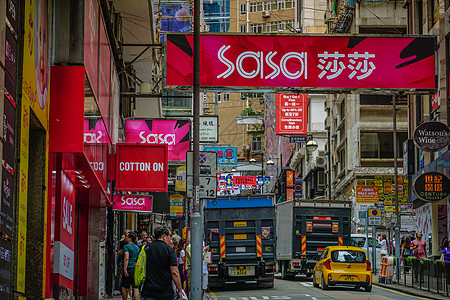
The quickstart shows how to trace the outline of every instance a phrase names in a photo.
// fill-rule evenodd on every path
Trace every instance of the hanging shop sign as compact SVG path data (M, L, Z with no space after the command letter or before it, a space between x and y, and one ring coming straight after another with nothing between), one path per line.
M307 135L307 94L276 94L276 134L283 135Z
M413 190L417 197L423 201L432 202L437 202L446 199L450 194L450 179L445 175L441 173L437 172L428 172L422 174L416 178L413 184Z
M173 217L183 217L183 205L184 199L183 195L177 194L173 194L171 195L170 196L170 216Z
M218 128L218 116L200 116L199 135L199 142L210 143L216 143L219 141Z
M234 175L233 180L234 185L255 186L256 188L257 184L257 177L255 176L235 176Z
M375 90L403 90L408 93L431 91L434 93L436 89L436 37L431 36L411 37L400 37L330 36L230 35L207 34L200 37L200 64L209 67L201 71L200 85L204 87L232 87L259 88L266 87L278 90L287 90L300 87L305 90L338 91L349 89L367 89L368 94ZM176 88L180 87L191 88L193 80L193 34L168 34L167 39L167 61L166 66L167 86Z
M125 139L126 143L132 143L158 145L163 144L168 145L168 161L186 161L186 153L190 148L190 120L164 120L160 119L156 120L146 119L132 119L126 120L125 129Z
M415 130L413 135L415 144L421 149L425 151L433 152L441 149L447 146L450 142L450 130L446 124L439 122L432 121L430 122L426 122L418 126Z
M206 148L205 146L205 151L210 152L212 151L217 153L217 165L237 165L237 147L215 146L207 146Z
M168 149L167 145L153 145L131 144L117 144L116 157L116 191L167 191L168 177Z
M145 212L147 213L152 212L152 203L153 197L148 195L141 195L119 194L114 194L114 202L113 209L117 211L138 212Z

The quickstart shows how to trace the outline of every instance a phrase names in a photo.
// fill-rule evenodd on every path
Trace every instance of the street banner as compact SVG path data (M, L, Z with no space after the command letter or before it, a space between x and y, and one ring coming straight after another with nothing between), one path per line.
M169 161L186 161L186 153L190 148L190 124L189 120L178 120L148 119L128 119L125 124L125 139L126 143L153 144L167 144L169 152L168 157Z
M185 165L177 168L176 172L175 191L181 191L186 192L186 171L186 167Z
M116 191L167 191L168 171L168 149L167 145L117 144L116 157Z
M356 186L356 202L359 203L378 203L379 201L379 187L377 186Z
M152 204L153 196L143 195L118 194L117 194L113 195L114 202L113 209L117 211L136 212L148 213L152 212Z
M234 185L249 185L256 186L257 184L257 177L255 176L235 176L234 175L233 180Z
M276 134L283 135L307 135L307 94L276 94Z
M289 90L293 88L306 90L339 91L350 89L370 93L374 90L402 90L408 93L434 93L437 87L436 80L436 36L385 36L381 37L324 35L320 36L234 35L205 34L200 37L200 64L209 68L203 68L200 77L200 86L205 87L241 87L260 88L264 87ZM193 34L169 34L167 38L166 69L167 78L166 83L168 87L178 88L182 87L191 88L193 80Z

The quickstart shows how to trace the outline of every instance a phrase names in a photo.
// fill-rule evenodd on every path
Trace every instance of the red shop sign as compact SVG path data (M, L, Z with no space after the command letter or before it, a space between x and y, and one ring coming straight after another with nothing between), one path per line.
M249 185L256 186L257 184L257 177L255 176L233 176L233 184L236 185Z
M139 212L152 212L152 201L153 197L145 195L130 195L114 194L114 202L113 209L118 211Z
M307 135L307 94L276 94L276 134L295 135Z
M117 144L116 155L116 191L167 191L168 169L168 145L131 144Z
M366 89L370 93L373 89L382 90L405 90L405 92L418 92L411 89L436 90L436 37L394 36L389 37L347 36L285 36L233 35L205 34L200 37L200 65L209 67L201 69L200 85L206 87L272 87L278 90L294 88L306 90L313 89L324 91L332 91L348 89ZM193 35L179 34L167 34L167 42L166 85L173 87L188 87L192 86L193 70Z

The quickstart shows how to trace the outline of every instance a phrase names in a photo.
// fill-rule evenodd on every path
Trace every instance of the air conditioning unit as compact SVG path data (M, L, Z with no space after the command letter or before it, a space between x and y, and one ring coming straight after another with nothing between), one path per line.
M267 18L270 17L270 11L269 11L265 10L267 11L262 11L262 16L263 18Z
M249 150L250 149L250 145L243 145L243 149L245 150Z
M326 157L322 156L318 156L315 161L315 165L319 167L322 167L326 165Z

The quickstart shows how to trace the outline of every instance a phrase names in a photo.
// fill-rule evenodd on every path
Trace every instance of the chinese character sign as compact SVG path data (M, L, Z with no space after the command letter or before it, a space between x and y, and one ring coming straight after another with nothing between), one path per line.
M436 90L435 71L435 37L395 37L331 36L262 36L240 35L201 35L200 37L201 64L209 66L201 74L200 82L201 86L268 87L332 90L341 89L422 89L432 91ZM193 35L168 35L167 44L167 86L191 86L193 65L192 53Z
M424 201L433 202L437 202L447 198L450 194L450 179L445 175L441 173L437 172L428 172L422 174L415 179L413 186L413 190L417 197Z
M207 146L209 147L205 147L205 151L211 152L216 152L217 154L217 165L237 165L237 147L211 146Z
M379 201L379 187L377 186L357 186L356 189L356 202L359 203L378 203Z
M303 135L307 134L307 94L276 94L276 134Z

